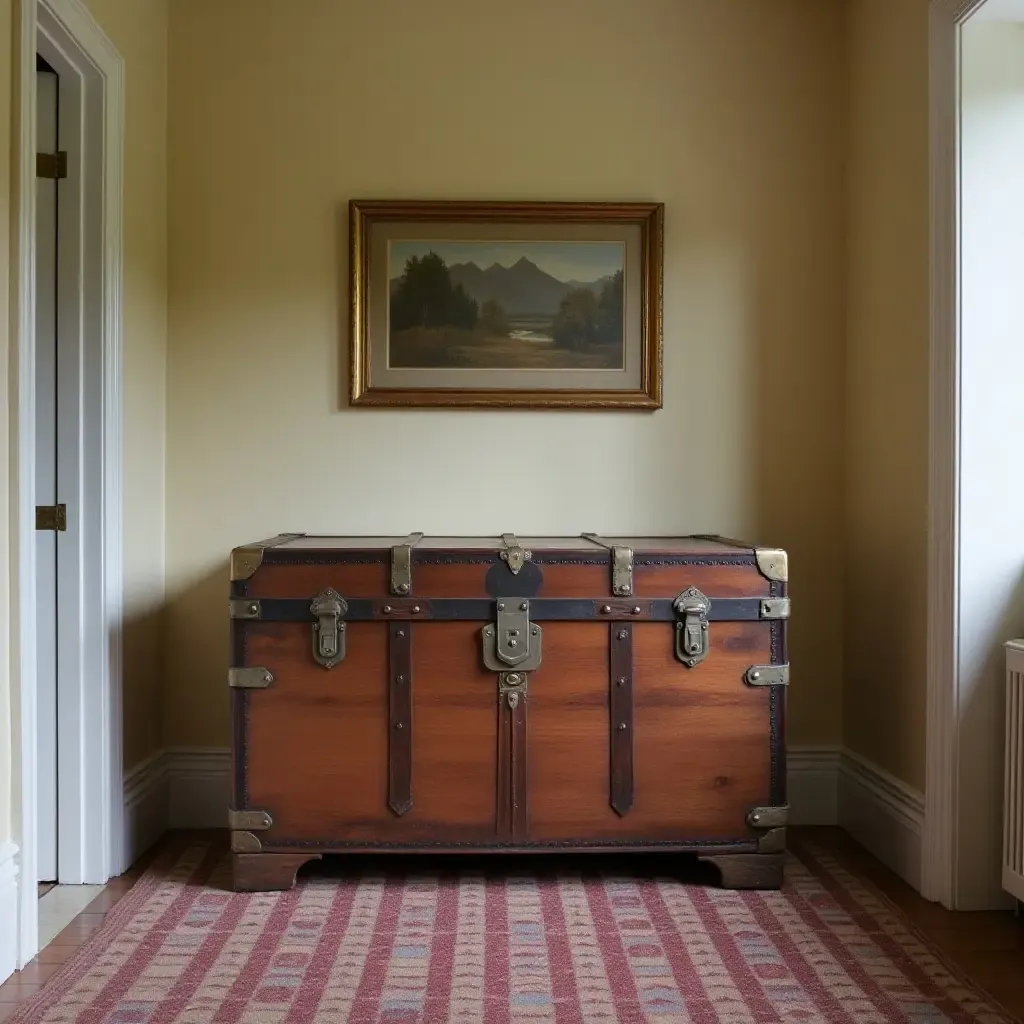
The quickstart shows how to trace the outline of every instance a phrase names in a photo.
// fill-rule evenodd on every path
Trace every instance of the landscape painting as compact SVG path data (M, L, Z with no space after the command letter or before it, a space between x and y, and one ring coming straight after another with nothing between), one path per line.
M655 202L502 201L353 199L349 201L349 272L350 352L348 401L351 406L462 407L656 410L662 406L663 205Z
M506 241L391 241L389 245L389 312L388 365L395 368L622 369L624 356L624 245L618 242Z

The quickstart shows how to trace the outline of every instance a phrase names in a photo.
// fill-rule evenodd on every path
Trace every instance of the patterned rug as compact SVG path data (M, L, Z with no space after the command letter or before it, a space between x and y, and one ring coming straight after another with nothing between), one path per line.
M789 857L786 886L780 893L737 893L678 881L659 870L634 872L645 861L457 861L355 863L360 875L342 875L338 867L320 869L286 894L233 894L228 890L229 864L222 846L197 839L168 850L109 914L101 931L10 1021L108 1024L353 1022L487 1024L530 1022L623 1024L817 1022L851 1024L969 1022L1004 1023L1011 1020L982 993L956 974L885 899L820 850Z

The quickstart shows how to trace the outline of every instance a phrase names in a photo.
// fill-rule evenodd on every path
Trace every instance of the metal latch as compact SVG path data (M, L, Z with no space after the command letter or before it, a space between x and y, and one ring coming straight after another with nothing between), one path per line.
M316 621L313 626L312 640L313 656L319 664L328 669L333 668L345 657L345 622L339 621L348 609L346 601L331 587L320 593L311 603L311 611Z
M522 548L514 534L502 534L502 541L505 547L500 553L501 560L506 561L513 574L518 574L525 561L531 560L533 552Z
M676 656L685 665L691 668L706 658L709 650L709 626L707 617L711 604L710 599L695 587L690 587L677 597L673 606L680 619L676 624Z
M529 600L514 598L498 598L496 606L497 612L495 625L486 625L482 631L483 660L490 671L503 672L511 667L523 672L532 671L540 666L542 633L540 626L529 621Z
M390 582L392 594L405 595L410 593L412 585L411 562L412 549L423 537L423 533L415 533L408 536L402 544L394 546L391 553L391 569Z
M67 530L66 504L61 504L53 505L35 506L35 530L40 531L49 531L62 532Z

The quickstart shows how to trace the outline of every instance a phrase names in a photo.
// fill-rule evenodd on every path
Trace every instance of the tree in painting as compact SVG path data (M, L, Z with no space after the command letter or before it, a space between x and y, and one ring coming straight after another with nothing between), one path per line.
M620 250L598 253L599 267L594 277L578 276L565 270L586 269L586 261L568 262L565 245L554 244L550 265L557 270L557 257L563 255L562 276L554 276L537 264L544 256L543 243L506 243L499 254L507 262L484 258L495 251L490 243L406 243L390 283L388 363L393 368L424 368L443 367L531 369L618 368L623 364L623 276ZM454 261L445 259L444 252L457 252L462 258ZM598 246L608 243L582 243Z

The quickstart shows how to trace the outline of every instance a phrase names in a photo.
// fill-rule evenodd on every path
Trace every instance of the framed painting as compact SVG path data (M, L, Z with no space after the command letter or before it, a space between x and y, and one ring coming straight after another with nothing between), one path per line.
M658 410L662 404L662 308L663 205L654 203L557 203L353 200L350 204L351 402L352 406L593 408Z

